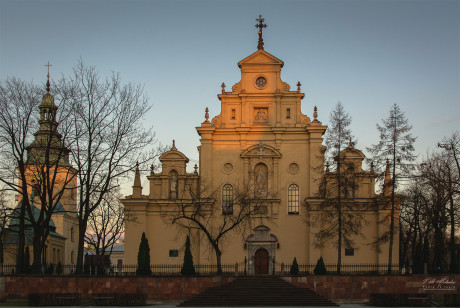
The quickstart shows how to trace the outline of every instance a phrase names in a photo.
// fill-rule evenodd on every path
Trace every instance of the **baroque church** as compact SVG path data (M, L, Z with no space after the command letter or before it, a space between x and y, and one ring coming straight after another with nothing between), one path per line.
M77 195L77 170L72 167L69 160L69 151L62 143L62 137L57 129L56 114L58 108L54 102L54 97L50 93L49 73L46 88L46 92L43 96L40 106L39 128L32 143L26 148L27 156L25 180L27 184L33 218L28 217L26 212L25 227L25 247L29 248L30 254L30 266L33 261L33 239L34 233L30 219L38 220L40 213L40 201L36 187L42 180L41 168L46 165L45 160L48 156L50 163L50 176L56 175L52 192L63 192L60 200L56 202L49 222L48 235L45 245L45 249L42 255L42 264L64 264L68 265L75 264L78 245L78 220L76 215ZM3 235L4 263L9 265L16 264L19 223L19 218L16 216L11 219ZM18 197L19 209L22 201L21 193ZM19 174L18 184L21 188L22 179Z
M137 167L132 193L122 201L127 212L136 218L126 221L125 236L125 264L136 264L141 234L145 233L150 245L151 264L183 264L185 237L190 236L194 264L215 264L216 256L205 233L195 226L182 224L170 217L177 207L186 204L182 209L193 213L196 207L204 206L199 200L207 199L209 210L199 213L210 216L205 220L211 233L222 227L228 217L237 218L241 191L246 191L249 197L257 203L257 209L251 213L245 228L236 228L228 232L220 242L222 264L235 264L247 260L247 269L249 274L271 273L275 264L292 264L294 256L299 264L315 264L321 256L326 264L336 264L338 255L334 240L326 245L317 245L319 231L327 222L322 220L324 200L320 193L321 178L334 175L325 166L323 136L327 128L319 119L317 107L311 106L312 115L301 114L301 105L305 95L301 90L300 82L293 88L281 80L281 71L285 63L265 50L262 36L263 18L258 18L258 50L237 63L241 72L241 80L227 90L224 83L218 98L221 102L220 113L210 119L209 111L206 107L204 121L195 128L200 137L199 154L199 165L192 174L186 171L189 160L174 142L171 148L160 157L161 172L154 172L153 166L148 176L149 188L141 187L141 175ZM362 168L364 154L350 144L340 155L353 167L354 184L346 197L363 205L374 205L366 208L362 236L357 234L351 244L342 246L342 264L357 264L361 263L381 265L388 263L388 242L376 250L369 244L386 232L387 225L379 223L388 213L376 205L378 197L375 191L375 174L372 169L367 171ZM398 260L398 245L394 245L393 260ZM395 233L395 244L400 241Z

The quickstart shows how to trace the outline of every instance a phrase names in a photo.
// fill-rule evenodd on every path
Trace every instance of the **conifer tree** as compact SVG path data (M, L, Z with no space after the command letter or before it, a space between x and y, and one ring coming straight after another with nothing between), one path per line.
M191 252L190 243L190 238L191 237L187 236L185 246L184 259L183 266L181 270L181 275L188 276L195 275L195 271L193 261L193 257Z
M377 129L380 135L380 142L366 149L372 154L372 161L377 169L382 180L385 176L385 172L388 162L391 167L391 181L384 186L390 185L392 187L384 187L384 191L388 191L390 199L388 203L389 211L388 219L390 222L389 230L375 241L377 249L382 242L389 242L388 249L388 274L391 274L393 260L392 258L393 254L394 238L396 231L395 221L396 205L396 193L397 185L403 176L407 176L410 172L413 166L407 163L414 161L416 157L413 153L414 149L413 144L416 139L409 133L412 128L405 115L397 104L394 104L390 110L388 118L382 120L382 125L377 124Z
M138 257L137 255L138 266L136 271L136 275L151 275L150 262L150 250L149 246L148 241L145 235L144 231L141 237L141 241L139 246Z
M341 272L342 248L345 244L349 248L353 246L353 237L361 234L361 230L365 220L362 209L364 204L356 202L349 194L355 187L353 178L355 170L346 159L346 155L340 154L348 147L352 150L354 142L352 134L349 127L351 123L351 118L344 108L341 102L338 102L334 110L331 111L329 125L324 140L325 148L325 160L328 164L320 186L319 196L324 200L317 214L310 217L310 224L314 225L319 224L319 230L315 234L317 247L323 247L331 242L337 249L337 275ZM329 166L332 168L330 173Z
M295 256L294 259L290 269L290 275L299 275L299 267Z
M321 256L318 260L314 270L314 274L317 275L325 275L327 272L324 262L322 257Z

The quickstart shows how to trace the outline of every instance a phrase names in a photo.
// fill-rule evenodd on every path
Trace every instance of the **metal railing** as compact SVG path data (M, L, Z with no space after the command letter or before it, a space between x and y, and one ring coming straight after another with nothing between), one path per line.
M37 276L64 275L68 276L77 275L104 276L136 276L137 265L133 265L125 264L121 265L99 266L83 266L81 271L77 271L76 265L58 265L50 264L39 268L27 267L20 272L15 265L6 265L0 266L0 275L31 275ZM341 275L386 275L389 267L385 264L367 264L357 263L355 264L341 264ZM150 268L153 276L181 276L182 264L152 264ZM245 276L248 272L247 262L243 261L238 263L230 264L221 264L223 275L230 276ZM216 275L217 271L217 264L195 264L194 267L197 276L209 276ZM272 266L270 274L279 276L290 275L291 263L275 262L274 271ZM298 275L314 275L314 270L317 264L298 264L299 271ZM326 270L326 275L337 275L337 264L325 264ZM393 263L391 273L399 275L400 271L399 265Z
M340 269L340 274L347 275L386 275L388 272L388 264L357 263L355 264L341 264ZM290 275L291 264L280 263L276 262L275 267L275 275ZM316 264L298 264L299 271L299 275L314 275ZM338 271L337 268L337 264L325 264L326 270L326 275L337 275ZM398 264L392 264L391 269L391 274L400 274L400 268Z

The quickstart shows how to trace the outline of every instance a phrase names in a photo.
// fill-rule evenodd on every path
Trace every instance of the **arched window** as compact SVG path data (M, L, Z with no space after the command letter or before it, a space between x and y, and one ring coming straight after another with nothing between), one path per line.
M225 215L229 215L233 214L233 186L230 184L226 184L223 186L222 195L222 214Z
M288 214L299 214L299 188L297 184L291 184L288 189Z

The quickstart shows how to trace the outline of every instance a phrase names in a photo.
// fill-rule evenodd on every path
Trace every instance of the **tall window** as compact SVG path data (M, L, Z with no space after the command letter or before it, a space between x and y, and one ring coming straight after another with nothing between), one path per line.
M299 214L299 188L297 184L291 184L288 189L288 214Z
M225 215L229 215L233 214L233 186L230 184L226 184L223 186L222 195L222 214Z

